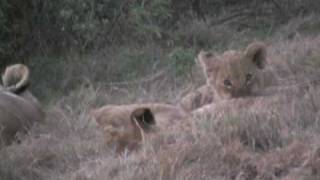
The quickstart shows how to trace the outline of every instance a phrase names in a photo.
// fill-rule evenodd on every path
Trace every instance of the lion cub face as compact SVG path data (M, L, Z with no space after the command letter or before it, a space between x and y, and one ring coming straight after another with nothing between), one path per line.
M261 71L264 67L266 62L266 49L263 43L254 42L249 45L244 51L236 51L230 50L225 52L221 55L215 55L210 52L200 52L197 58L201 65L206 76L207 80L207 84L213 89L216 96L222 99L227 99L251 95L253 90L259 83Z

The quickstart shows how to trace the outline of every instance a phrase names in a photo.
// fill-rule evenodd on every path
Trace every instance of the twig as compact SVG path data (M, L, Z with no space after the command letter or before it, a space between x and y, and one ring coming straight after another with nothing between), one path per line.
M273 5L274 3L274 5L279 11L279 12L287 18L288 18L287 12L286 14L285 12L278 2L275 0L270 0Z
M164 70L158 72L150 77L137 80L130 81L114 82L106 83L103 85L107 86L122 85L138 84L150 82L150 81L154 81L165 74L166 73L168 69L164 69Z
M118 23L118 21L122 14L123 9L125 6L125 5L129 4L130 0L127 0L123 2L120 6L119 11L115 18L113 18L113 20L110 26L110 28L107 33L107 40L108 38L111 43L112 41L112 39L110 39L110 36L112 36L112 34L115 28Z
M246 16L251 14L251 12L247 12L249 11L245 12L238 12L226 17L220 19L212 22L211 21L210 25L217 25L222 24L230 20L232 20L236 18L243 17L241 16Z

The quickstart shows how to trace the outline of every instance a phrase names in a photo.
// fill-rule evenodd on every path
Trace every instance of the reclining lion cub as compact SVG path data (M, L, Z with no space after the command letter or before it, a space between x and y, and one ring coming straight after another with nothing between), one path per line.
M45 115L42 110L41 106L35 97L28 91L29 83L29 68L22 64L16 64L7 67L2 77L4 87L1 88L0 93L0 140L1 144L10 144L15 138L16 133L25 131L29 129L33 123L43 121Z
M238 51L230 50L225 52L221 55L214 55L213 53L201 51L198 56L197 59L202 67L207 80L207 84L197 89L196 91L189 94L182 99L180 104L184 110L191 111L205 105L223 99L228 99L253 95L261 84L262 76L262 70L264 69L266 62L266 48L264 44L259 42L255 42L248 45L248 47L243 51Z
M171 105L165 104L153 104L139 104L117 105L107 105L97 109L95 109L90 112L91 114L98 124L103 130L105 134L106 140L107 145L114 145L116 149L116 152L120 153L127 149L129 151L138 149L143 142L147 136L151 136L158 133L159 131L168 130L172 128L177 128L176 124L180 124L182 129L184 127L181 123L185 122L188 117L188 114L184 113L181 109Z

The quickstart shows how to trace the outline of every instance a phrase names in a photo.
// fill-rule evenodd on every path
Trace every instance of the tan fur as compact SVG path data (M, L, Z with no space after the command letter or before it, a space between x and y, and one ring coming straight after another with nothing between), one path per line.
M266 48L264 44L259 42L255 42L248 45L248 47L243 51L238 51L230 50L225 52L221 55L214 55L213 53L201 51L198 56L197 59L202 67L206 77L207 83L204 87L200 87L194 94L194 92L182 99L181 104L187 111L191 111L211 102L234 98L249 96L254 95L257 90L261 88L262 73L266 63ZM199 97L201 97L199 102Z
M252 117L252 115L259 117L262 119L266 119L270 117L277 117L276 120L283 119L291 119L289 115L295 115L296 105L303 103L305 101L306 93L305 89L300 89L295 87L288 89L266 89L261 96L254 96L235 98L226 100L222 100L217 102L205 105L191 112L196 119L201 118L210 119L218 122L222 120L228 119L228 117L237 117L238 119Z
M29 129L34 122L39 122L43 121L45 115L40 105L37 100L27 89L29 81L29 69L24 65L20 64L16 64L6 68L5 72L2 77L4 86L0 93L0 130L1 142L5 144L9 144L13 141L15 136L17 132L24 132Z
M117 153L122 153L125 149L130 150L138 149L143 141L143 135L148 136L156 133L165 129L167 130L173 127L173 124L178 124L186 119L189 116L175 106L164 104L131 104L127 105L107 105L95 110L91 111L91 114L103 130L105 134L107 144L111 145L115 145ZM133 121L132 114L137 111L142 111L150 110L154 118L154 123L144 127L140 125L137 121Z
M195 90L195 91L188 94L181 100L179 104L184 110L188 112L192 110L196 109L204 105L204 104L208 104L212 102L213 100L213 95L212 97L213 91L213 90L211 87L211 86L204 85Z

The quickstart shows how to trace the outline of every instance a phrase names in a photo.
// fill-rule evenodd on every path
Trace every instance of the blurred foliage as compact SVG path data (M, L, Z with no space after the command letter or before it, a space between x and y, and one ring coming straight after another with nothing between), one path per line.
M290 36L298 32L317 33L319 28L318 16L320 4L313 0L272 0L268 1L260 0L54 0L0 0L0 73L4 67L15 62L26 63L32 70L32 81L37 82L37 87L32 87L38 97L50 97L65 94L87 80L95 82L120 82L133 81L158 72L160 68L170 69L169 77L186 77L192 75L195 55L200 49L213 50L219 52L231 47L242 48L254 38L262 39L268 37L277 26L287 22L288 20L313 14L315 18L305 23L297 24L295 29L289 26L284 31ZM318 57L312 57L314 63L319 64Z
M0 0L0 52L1 62L0 67L12 60L24 61L31 55L50 52L57 53L63 52L70 48L83 51L112 46L116 44L139 43L144 43L152 41L165 41L167 45L173 42L166 42L174 37L174 32L180 25L190 21L190 19L196 19L214 27L215 24L223 23L233 17L240 17L244 15L249 15L254 20L259 20L259 23L263 22L260 17L267 15L268 19L272 16L270 21L282 21L298 14L304 14L318 11L319 7L319 3L311 0L304 1L298 0L291 1L287 0L280 1L276 0L271 1L253 0L150 0L60 0L53 1L45 0ZM240 20L243 23L236 28L252 27L246 21ZM218 16L230 13L230 17L219 19ZM201 37L198 43L203 43L205 39ZM238 16L233 15L238 12Z
M45 76L46 72L56 73L56 79L52 79L48 76L43 87L51 86L52 83L63 88L71 88L67 84L75 84L82 79L81 73L91 76L87 69L78 67L100 64L90 68L99 68L95 71L98 77L92 76L93 79L103 79L106 75L113 81L130 80L156 70L161 59L165 59L172 68L176 77L188 75L194 63L194 56L199 49L211 49L219 51L228 45L235 46L247 43L249 39L244 41L243 35L263 38L269 35L272 28L277 24L286 22L290 18L318 12L320 5L312 0L275 0L271 1L255 0L57 0L53 1L45 0L0 0L0 72L6 65L18 62L27 63L30 67L40 69L34 72L39 77ZM91 58L83 62L80 58L64 58L65 54L92 54L110 49L109 54L104 54L104 59L97 62ZM309 27L305 26L300 31L316 31L320 25L316 24ZM74 70L63 70L66 65L72 66ZM62 82L61 76L70 77ZM170 56L161 54L162 53L166 53Z
M192 68L195 63L194 57L195 59L195 54L194 50L190 49L176 48L171 52L169 56L169 60L172 65L172 66L174 69L175 75L178 77L187 75L192 72Z

